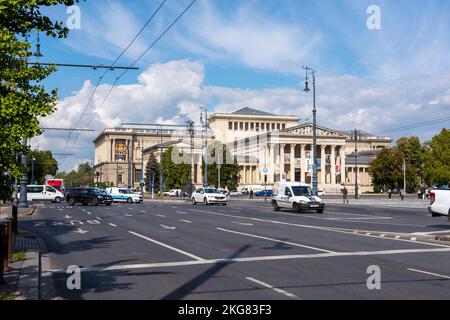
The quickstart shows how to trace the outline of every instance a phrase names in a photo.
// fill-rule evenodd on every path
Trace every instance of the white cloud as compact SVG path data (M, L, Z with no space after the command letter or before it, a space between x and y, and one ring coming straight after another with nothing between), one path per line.
M152 65L139 75L137 84L120 85L115 88L103 108L98 109L110 87L109 83L99 87L90 107L90 114L82 119L79 127L84 127L91 117L93 110L97 110L98 114L91 126L97 131L93 134L80 134L77 145L71 140L68 147L77 154L63 164L63 168L70 169L74 160L92 158L94 147L92 141L105 127L117 126L124 122L155 123L175 123L182 124L189 117L198 122L199 114L198 109L199 105L208 106L210 112L232 112L243 107L252 107L265 111L283 115L299 115L304 122L308 117L311 122L312 97L299 89L288 88L250 89L231 88L214 86L204 86L205 71L202 63L189 60L179 60ZM449 92L450 74L440 76L405 79L387 83L375 82L352 76L326 77L317 79L317 89L318 123L334 129L346 129L357 128L375 133L383 130L436 118L447 114L450 106ZM76 123L93 90L93 85L87 80L79 91L59 102L58 111L50 117L41 120L43 126L71 127ZM34 139L33 144L59 152L63 151L67 134L48 132L43 136ZM439 101L431 107L428 101ZM421 134L416 131L407 134Z

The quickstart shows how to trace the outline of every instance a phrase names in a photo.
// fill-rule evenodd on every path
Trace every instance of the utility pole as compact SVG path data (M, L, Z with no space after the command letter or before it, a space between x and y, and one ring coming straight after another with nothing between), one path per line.
M204 160L205 164L204 169L204 187L208 187L208 117L207 110L203 107L201 107L201 116L200 120L201 122L204 126L204 131L203 129L205 140L205 151Z
M318 170L317 165L317 122L316 118L317 114L316 105L316 80L315 78L316 70L313 69L306 66L302 68L305 69L306 75L305 88L304 90L307 94L310 90L308 86L308 74L311 74L313 81L313 144L312 148L313 156L313 163L312 170L313 168L312 177L312 184L313 190L317 195L318 185L318 179L317 174Z
M360 138L360 134L358 130L356 129L355 129L352 135L355 143L355 186L355 199L358 199L359 195L358 176L358 141Z
M220 189L221 173L221 165L219 164L217 164L218 170L218 189Z
M144 188L145 184L144 179L144 140L145 139L141 138L141 174L142 172L141 177L140 185L141 189L142 197L144 197Z
M189 121L186 121L188 131L190 135L190 152L191 156L190 159L191 161L189 179L190 183L189 190L190 196L192 195L193 191L193 178L192 174L193 168L193 148L194 150L193 140L195 131L194 128L194 122L191 120L187 120Z
M163 144L162 127L163 126L159 125L160 139L160 196L162 200L163 198Z
M403 183L404 189L403 196L406 195L406 155L403 160Z

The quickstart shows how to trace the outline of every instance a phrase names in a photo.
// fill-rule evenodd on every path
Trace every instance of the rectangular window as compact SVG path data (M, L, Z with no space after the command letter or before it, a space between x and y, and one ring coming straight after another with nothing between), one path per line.
M261 124L257 123L256 124L256 131L259 131L259 125Z
M277 130L280 130L280 123L277 123Z
M238 129L238 122L234 122L234 130L237 131Z
M265 123L261 123L261 130L265 130Z
M272 130L275 130L275 123L272 123Z
M254 123L252 123L254 122L250 123L250 128L253 132L254 128Z
M245 124L245 131L248 131L249 129L249 124L247 121Z
M243 130L244 128L243 122L240 122L239 126L240 130Z
M232 130L233 128L233 123L231 122L228 123L229 126L229 130Z
M118 176L118 183L123 183L123 176L124 175L120 174Z
M135 172L135 181L140 182L143 178L142 174L142 170L140 169L136 169Z
M286 127L286 124L282 124L282 129L283 131Z

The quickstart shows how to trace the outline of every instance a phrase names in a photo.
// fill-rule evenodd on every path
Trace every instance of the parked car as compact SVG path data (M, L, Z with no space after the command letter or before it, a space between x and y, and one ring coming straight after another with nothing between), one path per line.
M96 206L100 204L104 204L108 206L112 204L113 200L112 196L104 192L102 192L95 188L76 188L68 190L67 195L67 201L70 206L74 206L78 203L82 203L84 205L90 204Z
M279 211L281 207L284 208L289 209L296 213L300 213L309 210L313 210L319 213L323 213L325 206L323 202L314 192L309 185L301 183L291 182L287 182L285 183L281 183L276 191L276 195L272 196L272 206L275 211Z
M259 197L263 197L266 196L271 197L273 194L273 190L269 189L268 190L264 190L255 192L255 196Z
M242 196L242 193L236 189L232 190L229 191L229 196L233 196L234 197L238 196Z
M28 186L27 187L27 201L51 201L56 203L60 203L61 201L65 199L65 197L63 193L55 189L54 187L46 185L30 185Z
M130 190L125 188L120 188L114 187L112 188L106 188L105 190L107 194L111 195L114 202L126 202L131 204L132 203L139 203L141 202L140 197L139 195L134 193Z
M430 192L430 205L428 208L429 212L431 213L433 217L447 216L450 222L450 189L437 189Z
M220 192L216 189L212 188L199 188L193 193L191 199L194 206L198 203L202 203L206 205L214 204L218 204L227 205L227 196Z
M163 193L164 196L173 197L181 197L183 193L181 189L171 189L170 191L166 192Z

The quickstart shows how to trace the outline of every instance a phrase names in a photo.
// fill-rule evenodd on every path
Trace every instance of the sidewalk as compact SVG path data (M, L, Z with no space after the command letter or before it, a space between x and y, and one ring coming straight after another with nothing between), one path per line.
M389 207L408 208L414 208L427 210L429 204L429 200L424 200L416 199L409 197L402 201L400 198L394 198L394 197L390 200L387 198L370 198L364 197L356 199L349 197L348 199L351 205L379 206ZM341 198L325 198L323 199L325 203L334 204L343 204L342 196Z
M5 284L0 285L0 300L38 300L40 297L40 248L41 246L37 238L31 233L20 230L18 235L13 237L13 253L16 258L20 258L24 259L13 262L10 262L9 269L5 274ZM11 216L12 210L11 205L2 204L0 207L0 220L5 219ZM19 209L18 216L21 217L34 214L39 205L30 205L30 208ZM19 228L20 226L20 218L19 220Z

